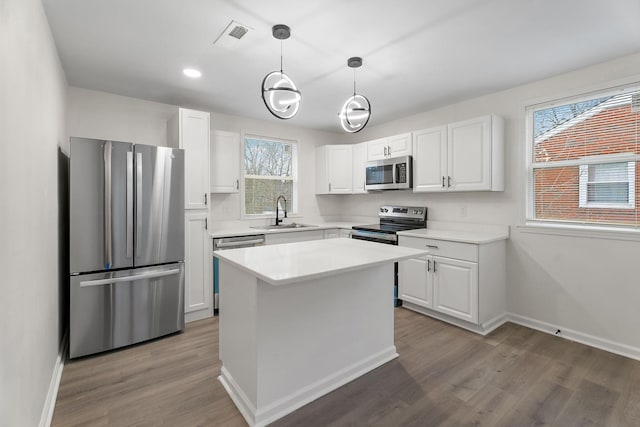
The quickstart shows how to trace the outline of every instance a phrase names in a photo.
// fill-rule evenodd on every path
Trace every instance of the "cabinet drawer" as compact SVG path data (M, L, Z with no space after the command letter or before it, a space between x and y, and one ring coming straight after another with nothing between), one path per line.
M452 258L470 261L474 262L478 262L478 245L469 243L454 242L445 240L441 240L403 236L399 236L399 245L419 249L424 249L428 250L430 255Z

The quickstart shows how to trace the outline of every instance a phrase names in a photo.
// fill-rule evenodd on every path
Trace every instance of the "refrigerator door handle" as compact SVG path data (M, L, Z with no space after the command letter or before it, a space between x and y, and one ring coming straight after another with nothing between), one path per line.
M106 141L104 145L104 152L103 156L104 162L104 245L105 269L109 269L113 266L112 239L112 214L111 210L112 196L112 181L111 177L112 163L112 141Z
M127 154L126 197L126 257L130 259L133 255L133 181L133 152L129 151Z
M142 225L142 172L143 162L142 153L137 152L136 155L136 224L135 241L136 239L135 251L136 255L141 253L140 244L140 237Z
M180 273L180 269L176 268L168 270L160 271L154 271L135 275L112 278L83 281L80 282L80 287L98 286L107 284L111 284L149 279L162 277L174 275Z

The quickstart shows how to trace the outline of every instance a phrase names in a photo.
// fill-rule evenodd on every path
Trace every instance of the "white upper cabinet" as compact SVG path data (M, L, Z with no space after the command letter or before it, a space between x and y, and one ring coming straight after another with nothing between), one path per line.
M414 191L419 192L450 191L504 191L504 157L503 120L494 114L450 124L445 127L432 128L413 133L414 155ZM442 141L445 136L446 144Z
M446 176L447 164L447 126L441 126L419 131L413 133L413 183L415 192L430 191L446 191L442 180Z
M316 194L352 194L352 182L353 178L352 173L353 166L351 145L327 145L316 148Z
M387 145L388 138L382 138L367 142L367 160L376 160L383 159L387 157Z
M365 164L367 160L367 143L360 143L352 146L352 152L353 168L352 172L353 180L353 194L368 193L365 189Z
M211 135L210 158L210 178L211 176L210 189L210 193L235 193L239 191L240 179L240 137L239 133L229 132L214 130Z
M453 123L448 126L448 178L450 178L449 188L458 191L468 191L487 190L500 191L504 190L503 169L503 121L496 116L485 116L479 118Z
M168 122L169 139L175 141L177 138L177 145L185 151L185 209L206 209L209 190L209 159L210 113L197 111L180 108L177 115Z
M412 155L412 137L411 133L406 133L387 138L388 140L388 149L387 151L388 157L396 157Z
M412 144L411 133L402 134L369 141L367 144L367 160L378 160L387 158L404 156L412 154Z

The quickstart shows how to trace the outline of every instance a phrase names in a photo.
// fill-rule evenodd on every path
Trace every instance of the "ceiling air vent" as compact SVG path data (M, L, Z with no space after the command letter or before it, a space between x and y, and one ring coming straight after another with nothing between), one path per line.
M248 31L248 29L242 26L237 25L227 34L238 39L241 39Z
M223 31L214 42L214 45L227 49L233 49L237 48L240 44L241 39L246 39L247 34L252 30L250 27L246 26L235 21L231 21L227 27Z

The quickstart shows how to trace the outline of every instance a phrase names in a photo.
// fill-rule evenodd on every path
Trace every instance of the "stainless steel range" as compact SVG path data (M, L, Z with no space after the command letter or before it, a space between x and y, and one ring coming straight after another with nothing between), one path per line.
M427 224L427 207L381 206L378 214L380 223L360 226L353 226L351 236L354 239L358 239L386 244L397 245L398 241L397 231L402 231L415 229L426 228ZM395 262L394 289L394 305L397 306L401 305L401 301L397 299L398 273L398 266Z

